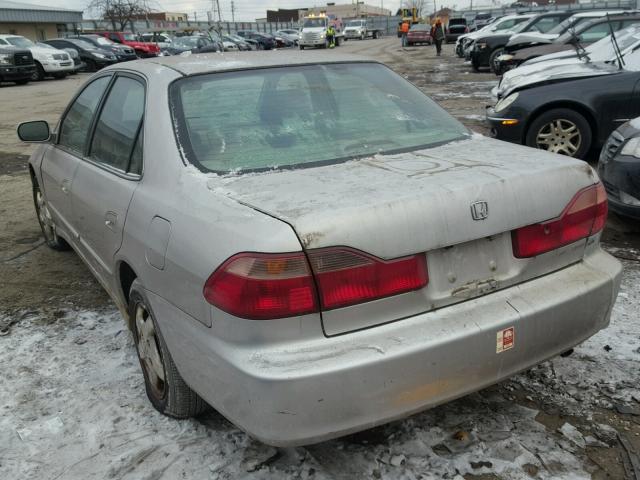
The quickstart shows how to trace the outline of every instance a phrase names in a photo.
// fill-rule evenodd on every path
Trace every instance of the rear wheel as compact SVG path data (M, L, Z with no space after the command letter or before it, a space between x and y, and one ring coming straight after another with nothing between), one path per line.
M55 250L62 251L71 249L70 248L69 244L63 239L57 235L56 226L52 217L46 200L40 188L36 178L32 177L32 187L34 204L39 224L47 246Z
M551 152L578 158L584 158L590 148L592 140L592 132L588 121L579 113L570 109L561 108L549 110L537 117L532 123L527 132L526 145Z
M159 329L140 282L136 279L132 284L129 296L129 315L132 321L133 334L140 363L144 377L147 395L153 406L160 412L168 416L179 418L188 418L204 412L210 408L183 380L174 363Z

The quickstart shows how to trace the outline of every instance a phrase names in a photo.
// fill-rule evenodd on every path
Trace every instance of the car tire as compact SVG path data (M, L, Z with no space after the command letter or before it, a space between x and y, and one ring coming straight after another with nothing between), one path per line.
M33 200L37 217L46 245L53 250L64 251L71 249L69 245L64 239L57 235L55 223L50 213L46 199L43 194L36 178L32 175L31 179L32 181Z
M299 45L299 49L302 50L306 49L305 48L303 45Z
M128 311L137 352L144 378L147 395L153 406L161 413L170 417L182 419L196 416L210 409L209 405L185 383L178 371L160 331L140 280L136 279L132 283L129 294L129 302Z
M497 76L501 74L497 73L500 69L497 65L497 58L504 53L504 48L499 47L492 51L489 58L489 66L492 72L494 72Z
M53 75L55 79L65 79L67 77L67 73L57 73Z
M32 75L30 79L32 81L39 81L44 80L45 76L45 72L42 66L39 62L36 61L35 64L36 68Z
M546 111L534 119L527 130L525 142L528 146L581 159L585 157L591 147L592 139L592 128L584 116L574 110L566 108L558 108ZM544 148L545 144L540 142L549 142L549 148ZM578 135L577 140L574 135Z
M475 72L479 72L480 68L479 63L478 65L477 61L472 59L471 63L472 69Z

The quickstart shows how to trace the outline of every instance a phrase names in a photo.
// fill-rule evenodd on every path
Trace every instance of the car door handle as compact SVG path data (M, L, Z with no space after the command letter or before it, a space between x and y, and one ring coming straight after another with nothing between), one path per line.
M70 187L69 189L70 184L69 180L66 179L62 181L61 185L61 189L64 194L68 194L70 189Z
M115 232L117 228L117 214L114 212L108 211L110 212L106 212L105 217L105 222L104 222L106 227Z

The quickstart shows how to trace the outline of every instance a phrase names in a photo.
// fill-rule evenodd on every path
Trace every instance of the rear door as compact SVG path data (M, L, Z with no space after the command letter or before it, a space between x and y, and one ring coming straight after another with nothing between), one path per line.
M137 76L119 73L114 80L102 105L96 121L88 155L78 166L73 197L73 207L74 219L80 232L80 244L92 266L102 275L111 276L113 272L112 258L121 245L124 225L129 205L142 173L142 151L143 137L142 128L145 100L145 85L143 80Z
M79 162L87 147L91 124L101 99L111 79L111 75L106 75L96 79L87 85L75 99L68 108L62 119L57 136L57 142L48 147L45 153L41 168L42 185L50 210L55 218L57 227L67 234L67 238L73 240L78 236L72 220L71 193L74 180Z

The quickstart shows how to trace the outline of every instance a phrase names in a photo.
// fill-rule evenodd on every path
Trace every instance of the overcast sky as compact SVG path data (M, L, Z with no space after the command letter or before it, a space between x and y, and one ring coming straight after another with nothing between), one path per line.
M351 3L353 0L323 0L319 1L307 0L234 0L236 21L251 21L261 17L265 17L267 9L306 7L320 6L324 5L329 1L333 1L337 4ZM188 13L192 19L193 13L197 12L198 18L206 19L207 11L212 10L212 0L147 0L149 6L155 10ZM89 0L24 0L24 3L29 3L62 8L85 10ZM365 0L365 3L377 6L381 5L395 13L402 0ZM442 6L457 7L468 7L470 0L436 0L438 9ZM219 0L224 20L231 20L231 0ZM426 8L431 11L433 10L433 0L425 0ZM474 4L491 4L490 0L475 0ZM88 18L87 12L84 18Z

